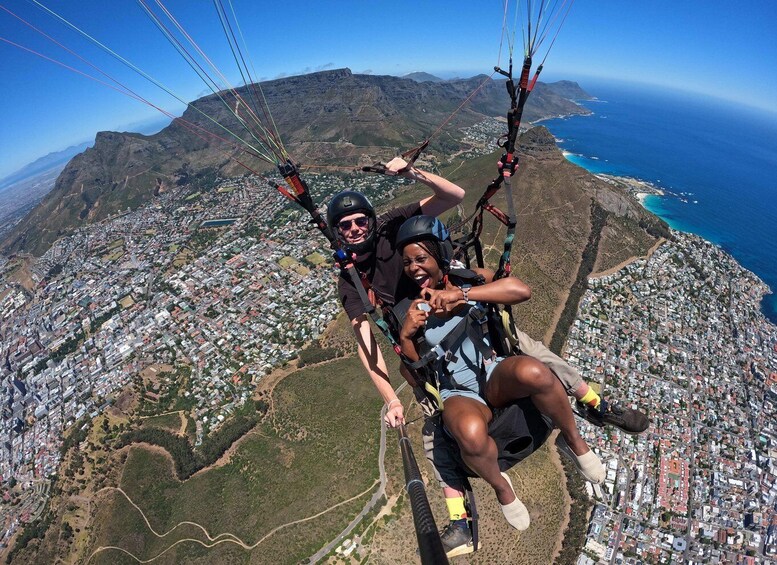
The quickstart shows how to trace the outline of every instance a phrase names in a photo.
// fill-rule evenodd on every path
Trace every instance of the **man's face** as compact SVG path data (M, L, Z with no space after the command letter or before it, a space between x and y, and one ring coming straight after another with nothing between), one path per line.
M357 244L365 241L368 235L369 227L369 217L363 213L360 212L342 217L337 224L337 228L343 239L348 244Z

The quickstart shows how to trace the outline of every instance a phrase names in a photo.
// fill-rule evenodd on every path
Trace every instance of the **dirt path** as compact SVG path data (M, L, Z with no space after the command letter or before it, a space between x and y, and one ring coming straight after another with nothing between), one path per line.
M284 368L276 369L264 377L258 382L254 391L254 397L258 394L266 394L268 405L268 415L274 418L274 405L273 396L274 388L285 378L299 369L297 360L293 360Z
M641 257L634 256L607 270L590 274L588 278L597 278L606 276L614 273L625 267L631 263L639 259L649 259L652 255L662 244L666 242L666 238L660 238L647 252L645 256L639 256Z
M340 506L351 502L366 495L374 488L378 482L377 480L364 491L334 505L328 507L316 514L277 526L253 544L248 544L232 533L225 532L212 536L205 527L198 523L190 521L181 521L164 533L157 532L150 523L144 512L120 487L106 487L97 491L96 495L105 492L117 492L124 496L129 503L136 509L153 535L159 538L164 538L181 526L187 525L197 528L202 531L209 543L196 538L184 538L177 540L158 554L148 559L141 559L127 550L117 546L100 546L87 558L86 563L90 562L94 556L103 551L114 550L125 554L140 563L148 563L157 559L179 544L186 542L193 542L207 548L211 548L222 543L232 543L250 551L254 549L264 541L279 531L290 526L319 518Z

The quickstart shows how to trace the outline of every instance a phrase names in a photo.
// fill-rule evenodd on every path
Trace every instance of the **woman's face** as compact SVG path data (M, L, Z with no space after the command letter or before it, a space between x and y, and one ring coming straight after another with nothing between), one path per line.
M424 288L435 288L442 278L443 274L437 262L434 258L421 243L413 243L406 245L403 251L404 274L414 280L419 287Z

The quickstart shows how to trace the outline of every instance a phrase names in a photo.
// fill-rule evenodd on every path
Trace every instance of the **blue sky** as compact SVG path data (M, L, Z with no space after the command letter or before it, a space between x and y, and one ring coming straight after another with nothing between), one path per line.
M545 66L544 80L574 78L586 87L586 77L611 78L648 83L702 93L777 113L777 2L704 0L634 2L619 0L577 0ZM447 78L490 72L499 59L505 65L506 54L499 55L503 1L350 0L305 2L293 7L264 0L233 0L256 72L262 79L347 66L355 72L399 75L421 70ZM44 154L94 138L96 132L163 117L159 112L110 89L0 41L0 67L3 78L3 102L0 106L0 179ZM156 29L137 2L126 0L39 0L159 80L186 101L207 93L205 86ZM162 107L179 114L182 105L43 12L28 0L0 0L1 5L27 20ZM167 0L166 5L231 79L239 80L211 1L204 0ZM76 59L0 9L0 36L95 74Z

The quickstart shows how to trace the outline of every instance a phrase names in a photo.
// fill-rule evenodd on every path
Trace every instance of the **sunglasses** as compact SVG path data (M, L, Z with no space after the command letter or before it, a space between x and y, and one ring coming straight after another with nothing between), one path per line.
M340 221L337 225L341 231L345 231L351 229L352 223L356 225L359 228L364 228L368 227L369 223L369 218L365 216L363 217L359 217L352 220L346 220Z

